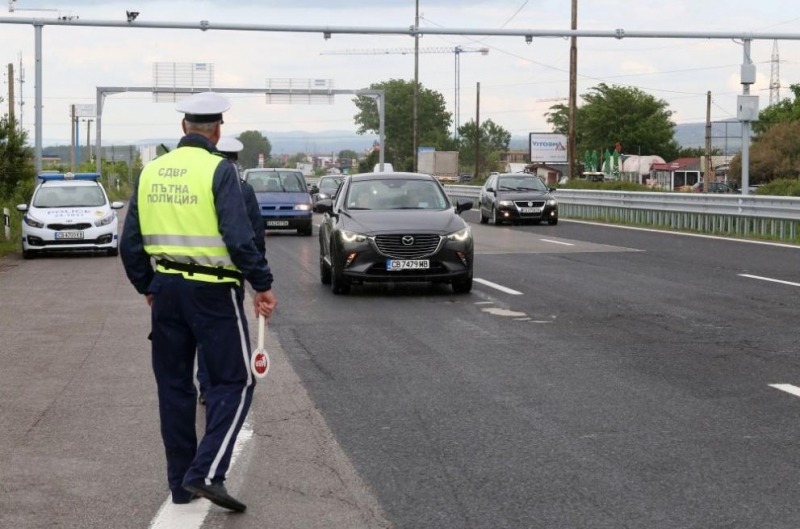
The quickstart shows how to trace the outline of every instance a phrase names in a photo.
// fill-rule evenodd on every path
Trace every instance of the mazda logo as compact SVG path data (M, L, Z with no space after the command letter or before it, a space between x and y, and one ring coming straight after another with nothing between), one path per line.
M406 246L410 246L414 244L414 236L410 236L406 235L408 236L403 236L401 240L402 244Z

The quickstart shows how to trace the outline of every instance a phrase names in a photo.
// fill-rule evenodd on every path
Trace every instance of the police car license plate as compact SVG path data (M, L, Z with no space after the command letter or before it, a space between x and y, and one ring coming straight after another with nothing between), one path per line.
M535 207L523 207L519 209L522 214L530 214L541 213L542 209L543 208Z
M273 220L269 220L271 221L267 221L266 225L269 226L277 226L275 227L287 226L289 225L289 221Z
M55 239L59 240L74 239L83 239L85 234L81 231L64 231L60 232L55 232Z
M387 270L392 271L400 270L417 269L427 269L431 266L428 260L387 260Z

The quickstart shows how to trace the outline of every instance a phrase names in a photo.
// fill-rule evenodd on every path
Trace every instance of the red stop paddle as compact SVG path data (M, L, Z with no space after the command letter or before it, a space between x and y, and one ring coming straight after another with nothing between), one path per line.
M270 365L269 355L264 347L265 316L260 313L259 318L257 348L251 355L251 369L255 377L259 378L263 378L267 375Z

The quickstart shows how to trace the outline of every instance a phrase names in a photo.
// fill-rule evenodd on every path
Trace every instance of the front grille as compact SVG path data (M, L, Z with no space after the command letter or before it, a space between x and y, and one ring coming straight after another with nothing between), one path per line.
M263 206L261 207L262 211L289 211L294 210L294 206L292 205L286 205L282 206Z
M515 201L516 206L519 207L544 207L545 203L545 201L538 200L526 201L522 200L524 201Z
M389 235L379 235L375 237L375 243L379 251L390 258L397 259L419 259L432 255L436 253L442 241L442 237L438 235L422 234L393 234ZM411 237L414 241L410 244L403 244L404 237Z
M91 228L91 223L66 224L58 223L54 223L52 224L48 224L46 228L57 231L68 230L85 230Z

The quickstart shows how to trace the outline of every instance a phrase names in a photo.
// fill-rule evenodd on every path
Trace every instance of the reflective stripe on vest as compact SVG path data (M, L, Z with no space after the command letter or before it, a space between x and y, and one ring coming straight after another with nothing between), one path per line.
M180 147L150 162L144 169L141 175L137 192L140 222L145 251L153 257L181 263L220 267L235 271L239 270L233 265L230 255L219 231L212 186L214 174L222 158L198 147ZM186 278L208 282L237 282L231 278L220 278L203 274L191 274L157 267L160 271L168 273L180 273Z

